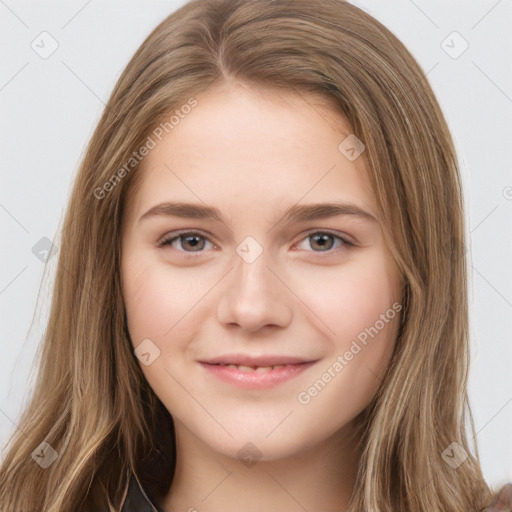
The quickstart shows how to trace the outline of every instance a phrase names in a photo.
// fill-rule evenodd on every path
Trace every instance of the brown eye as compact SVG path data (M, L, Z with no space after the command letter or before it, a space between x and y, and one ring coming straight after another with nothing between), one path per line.
M343 238L330 232L318 231L314 232L310 232L302 241L309 240L309 246L313 248L313 252L326 253L331 254L348 249L349 247L355 245ZM339 241L338 246L333 249L337 239Z
M312 247L316 246L323 250L329 250L335 244L332 242L333 236L329 234L314 234L309 237L312 242Z
M181 252L201 252L205 248L205 244L208 239L200 234L192 232L188 232L173 236L167 236L157 243L159 247L171 246ZM178 242L178 247L176 247L176 242Z

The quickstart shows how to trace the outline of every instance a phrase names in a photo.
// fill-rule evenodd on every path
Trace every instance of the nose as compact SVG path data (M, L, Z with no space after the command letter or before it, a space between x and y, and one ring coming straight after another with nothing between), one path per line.
M286 327L292 320L292 310L291 301L293 296L285 281L273 267L264 250L259 257L251 262L247 261L235 254L234 261L234 268L227 274L217 311L218 319L222 324L238 325L243 331L256 332L267 326Z

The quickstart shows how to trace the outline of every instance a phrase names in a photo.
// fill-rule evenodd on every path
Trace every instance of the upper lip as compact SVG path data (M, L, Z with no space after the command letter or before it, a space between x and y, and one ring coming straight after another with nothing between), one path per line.
M252 356L241 354L228 354L205 360L199 361L210 364L224 364L226 365L231 364L239 366L246 366L250 367L257 366L272 366L313 362L313 360L299 357L280 355L270 355Z

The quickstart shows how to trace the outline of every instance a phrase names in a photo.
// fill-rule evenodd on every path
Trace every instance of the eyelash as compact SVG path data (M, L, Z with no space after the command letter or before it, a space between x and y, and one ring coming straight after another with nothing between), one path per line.
M335 249L330 249L326 251L309 251L317 254L321 257L326 256L331 256L336 254L345 252L356 246L344 238L328 230L311 230L299 242L299 243L314 235L320 234L325 235L329 235L343 242L341 246ZM174 241L178 240L186 235L196 236L204 239L212 243L208 238L201 233L196 231L184 231L180 232L174 232L166 235L156 243L158 247L163 248L171 246ZM185 253L187 257L195 258L194 254L201 254L205 251L188 251L178 250L178 252Z

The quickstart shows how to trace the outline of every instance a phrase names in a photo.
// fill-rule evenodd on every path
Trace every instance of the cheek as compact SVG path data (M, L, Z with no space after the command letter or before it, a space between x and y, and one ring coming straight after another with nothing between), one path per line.
M167 371L173 368L173 361L178 353L182 358L188 338L195 335L194 326L199 322L193 322L192 307L197 300L197 292L191 287L190 280L178 272L163 268L155 261L148 259L147 255L138 254L134 251L122 263L123 285L123 294L125 302L128 328L133 348L136 349L140 345L145 347L144 351L151 353L151 362L147 365L140 360L139 365L150 386L161 399L173 406L181 401L181 391Z
M201 275L197 268L176 269L143 255L133 252L123 263L123 293L125 302L128 328L134 349L145 339L150 339L160 350L159 364L168 363L174 354L186 352L188 341L195 338L204 322L205 308L206 301L202 300L208 289L212 287L215 281L211 276ZM151 372L152 366L142 367L145 372Z
M341 349L361 332L374 325L377 320L391 308L394 302L399 300L399 283L387 260L383 258L382 253L375 251L356 257L346 265L335 267L318 267L309 273L302 273L297 287L304 303L310 308L318 328Z
M157 279L156 273L148 266L132 264L130 260L126 264L123 282L123 288L129 331L135 347L142 339L159 337L159 333L165 328L166 318L161 314L166 306L165 284L162 280Z
M160 338L164 332L168 331L173 326L173 318L176 307L186 301L187 287L180 286L179 279L173 279L165 274L157 263L148 259L146 255L133 253L123 261L122 267L123 279L123 291L130 333L134 342L141 337L150 337Z
M341 400L349 407L343 414L351 410L354 415L369 402L379 387L393 351L401 315L400 282L390 262L379 252L375 251L354 259L351 263L337 268L323 268L313 281L312 276L304 276L302 291L304 301L315 314L313 318L318 329L321 329L329 343L325 364L317 372L311 382L311 395L305 390L303 403L316 402L310 410L317 410L319 414L323 406L326 411ZM315 282L315 286L306 286L306 282Z
M400 297L396 295L398 282L377 264L351 268L341 271L335 285L331 284L317 291L318 300L312 291L309 299L315 312L329 327L329 351L321 365L296 395L304 422L309 417L320 418L325 429L334 432L342 425L346 424L368 405L380 386L392 354L399 326L401 311Z

